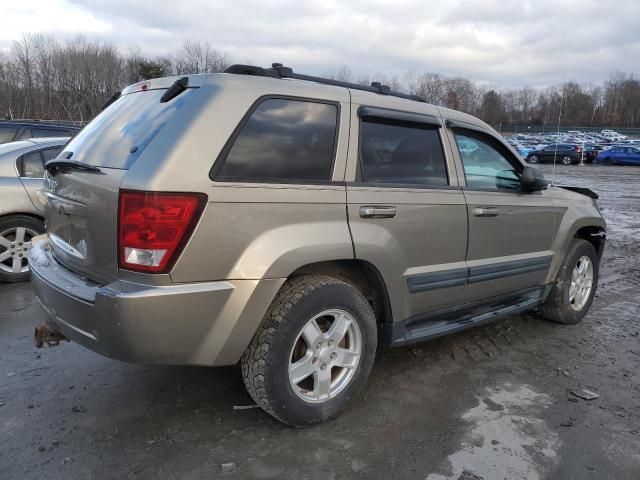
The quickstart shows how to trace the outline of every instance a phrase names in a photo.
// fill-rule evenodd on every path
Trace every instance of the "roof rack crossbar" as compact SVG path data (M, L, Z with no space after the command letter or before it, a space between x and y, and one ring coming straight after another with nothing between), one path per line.
M408 94L391 90L389 86L381 84L380 82L372 82L370 86L355 83L320 77L302 74L294 73L292 69L279 63L273 63L271 68L264 68L256 66L235 64L227 68L224 72L225 73L260 76L276 78L288 78L314 82L323 84L343 87L351 89L381 94L425 103L427 101L420 96Z

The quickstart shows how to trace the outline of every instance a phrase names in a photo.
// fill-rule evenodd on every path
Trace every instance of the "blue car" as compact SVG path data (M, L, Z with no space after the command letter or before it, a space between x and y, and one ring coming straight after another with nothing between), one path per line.
M640 148L636 147L622 146L617 146L602 152L595 158L595 163L614 165L635 165L640 166Z

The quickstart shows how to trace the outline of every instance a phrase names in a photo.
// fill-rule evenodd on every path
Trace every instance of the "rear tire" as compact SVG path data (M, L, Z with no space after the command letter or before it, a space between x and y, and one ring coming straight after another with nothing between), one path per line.
M31 247L31 237L45 233L45 228L43 222L36 218L26 215L12 215L0 219L0 281L5 282L20 282L29 280L30 274L27 262L27 254Z
M572 158L570 156L566 156L562 158L562 164L565 165L571 165L573 162Z
M544 304L540 308L540 313L544 318L558 323L569 324L578 324L588 312L593 301L597 286L599 269L599 259L596 251L592 244L585 240L575 238L571 244L560 270L556 281ZM581 278L579 271L581 268L585 269L586 276ZM584 280L590 276L590 281Z
M537 155L533 155L528 158L528 163L533 164L537 164L539 163L539 159Z
M373 364L377 342L376 320L370 304L357 288L340 280L328 276L304 275L290 280L284 285L272 303L261 325L241 360L243 379L250 396L266 412L288 425L299 427L323 422L336 417L364 385Z

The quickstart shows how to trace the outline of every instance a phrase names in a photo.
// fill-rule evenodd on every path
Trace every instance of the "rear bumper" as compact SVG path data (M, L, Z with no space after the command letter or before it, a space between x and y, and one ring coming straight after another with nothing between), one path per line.
M119 280L107 285L96 285L66 269L56 261L49 250L45 237L33 247L29 257L32 273L32 282L37 298L53 328L72 340L102 355L131 363L214 366L236 364L251 339L271 301L285 279L217 281L163 286L145 285Z

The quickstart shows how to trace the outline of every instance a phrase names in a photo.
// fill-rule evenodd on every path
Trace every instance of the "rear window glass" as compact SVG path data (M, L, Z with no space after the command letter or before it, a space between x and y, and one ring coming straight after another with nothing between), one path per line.
M166 90L152 90L124 95L102 112L76 135L65 147L65 152L73 152L73 160L100 167L123 169L129 169L175 112L189 99L196 89L190 88L165 104L159 101Z
M0 126L0 143L4 143L9 142L13 139L17 130L16 128L12 127Z
M336 136L338 110L335 105L315 102L284 99L267 99L261 103L246 122L228 153L216 177L217 180L231 180L264 182L273 181L321 181L330 179L333 161Z
M70 135L68 131L60 129L49 129L31 128L31 137L34 138L59 137L66 136Z
M40 178L44 176L43 159L40 152L37 151L26 154L22 157L22 169L21 176L23 177Z

